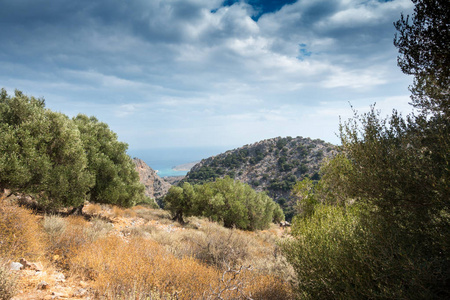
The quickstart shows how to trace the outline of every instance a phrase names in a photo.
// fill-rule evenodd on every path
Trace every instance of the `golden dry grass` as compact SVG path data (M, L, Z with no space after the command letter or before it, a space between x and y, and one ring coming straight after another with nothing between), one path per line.
M98 215L102 212L102 208L101 205L97 204L92 204L92 203L88 205L82 210L86 213L90 215Z
M45 240L40 223L37 216L30 210L10 204L6 201L0 201L0 257L12 259L17 259L23 257L33 260L41 258L45 252Z
M11 299L17 292L17 277L13 272L9 270L7 261L1 258L0 259L0 299Z
M214 299L219 292L224 299L238 299L253 295L257 296L256 299L287 299L291 297L290 288L286 283L273 276L267 275L261 275L257 272L244 270L236 274L232 272L228 273L223 278L223 271L211 266L204 265L192 257L177 258L156 242L151 240L140 238L134 238L127 242L118 237L110 236L80 248L75 257L71 260L72 268L89 280L94 280L98 296L105 296L111 299L135 297L139 299L144 299L156 293L161 297L170 295L179 299Z
M82 217L75 216L65 217L47 215L40 220L28 210L12 205L5 205L0 208L0 236L5 242L0 250L12 257L26 256L27 252L44 254L44 249L54 266L65 270L66 274L89 281L97 296L109 299L219 299L245 299L249 297L256 299L293 299L292 288L288 281L292 273L278 252L276 244L279 233L275 228L268 231L254 233L225 228L202 218L191 218L184 228L170 221L167 212L139 207L127 210L112 207L95 207L90 210L91 215L98 215L88 222ZM106 220L107 215L116 219L128 218L127 228L113 226ZM20 242L13 238L15 234L21 236Z

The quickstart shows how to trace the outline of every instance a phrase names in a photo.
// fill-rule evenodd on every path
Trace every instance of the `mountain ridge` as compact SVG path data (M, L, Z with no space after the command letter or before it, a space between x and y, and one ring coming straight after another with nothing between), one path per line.
M251 185L257 191L264 191L278 203L282 206L288 219L293 215L293 208L294 204L290 198L290 190L296 182L305 178L319 179L319 169L323 160L333 155L336 150L336 146L319 139L304 138L299 136L295 138L289 137L278 137L264 140L242 146L202 160L191 169L183 180L193 184L199 184L227 176Z

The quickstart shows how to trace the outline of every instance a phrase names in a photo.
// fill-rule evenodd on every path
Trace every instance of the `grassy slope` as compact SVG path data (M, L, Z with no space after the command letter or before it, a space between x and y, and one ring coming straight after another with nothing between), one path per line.
M170 299L176 297L180 299L212 299L220 297L237 299L251 296L256 299L288 299L293 297L290 282L294 278L293 271L279 252L276 242L286 234L275 225L269 230L257 232L246 232L228 229L204 219L190 218L185 226L172 222L165 211L155 210L140 206L125 210L112 206L88 205L84 208L85 217L42 216L2 200L0 212L0 227L17 228L17 232L0 231L0 256L16 262L20 256L44 264L45 276L31 271L16 271L19 280L16 286L21 290L16 299L30 299L31 295L39 293L42 298L56 291L70 298L98 297L105 296L111 299L143 299L147 297ZM39 284L44 280L50 286L44 290ZM56 279L62 273L65 277L64 281ZM18 226L26 221L28 226Z

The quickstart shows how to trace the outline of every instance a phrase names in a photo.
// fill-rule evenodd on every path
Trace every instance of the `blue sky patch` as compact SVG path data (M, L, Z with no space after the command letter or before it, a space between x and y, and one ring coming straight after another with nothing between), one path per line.
M253 7L256 12L256 14L251 18L256 21L263 15L263 14L275 12L281 9L284 5L291 4L296 2L296 0L247 0L243 1L237 0L225 0L223 4L223 6L230 6L237 2L245 2L249 4Z

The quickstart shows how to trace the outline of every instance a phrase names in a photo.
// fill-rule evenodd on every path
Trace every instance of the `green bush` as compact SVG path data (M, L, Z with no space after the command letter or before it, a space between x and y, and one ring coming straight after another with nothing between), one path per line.
M214 182L207 183L193 186L188 183L184 183L182 187L172 187L165 197L165 208L169 210L175 220L184 223L183 217L188 216L202 216L207 217L214 221L222 222L227 227L236 227L241 229L254 230L267 228L272 221L278 221L285 218L284 216L276 203L264 193L257 193L248 185L227 176L223 179L218 179Z

